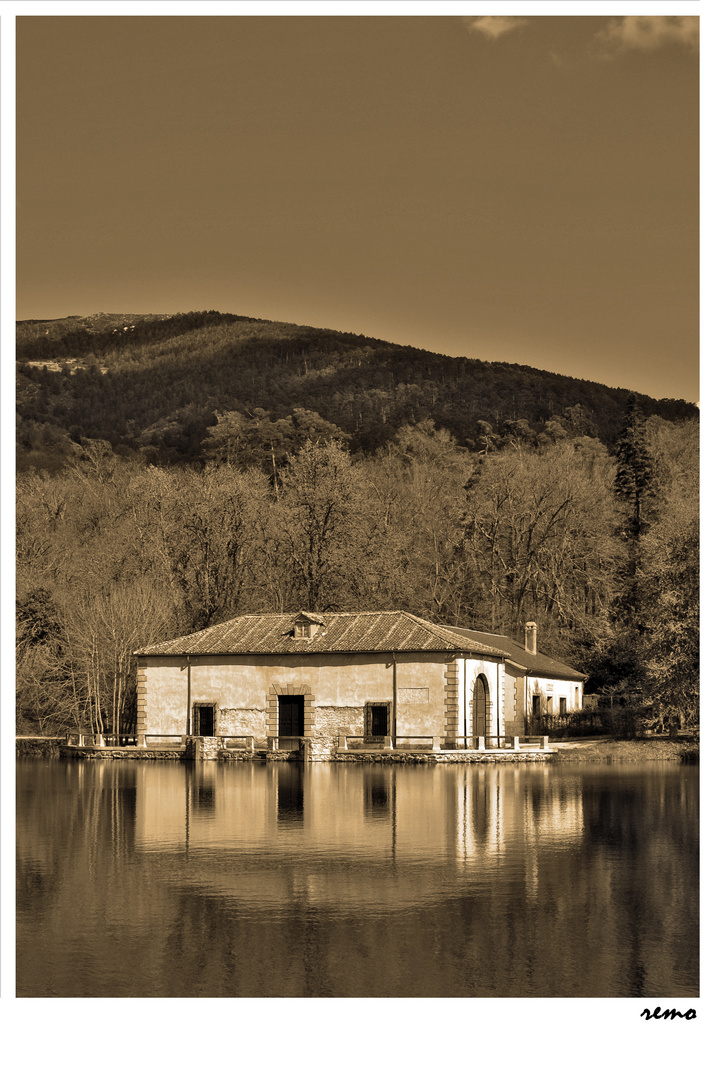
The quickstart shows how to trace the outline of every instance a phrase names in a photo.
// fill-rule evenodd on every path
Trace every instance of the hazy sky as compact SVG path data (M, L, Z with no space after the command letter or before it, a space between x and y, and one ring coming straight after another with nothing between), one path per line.
M451 354L526 364L666 397L698 398L698 56L695 18L384 16L168 17L24 16L17 20L18 164L18 319L99 312L158 313L208 309L346 330Z

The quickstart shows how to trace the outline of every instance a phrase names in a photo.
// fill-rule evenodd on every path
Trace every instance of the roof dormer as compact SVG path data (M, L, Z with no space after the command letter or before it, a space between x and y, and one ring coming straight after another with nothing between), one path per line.
M310 613L302 610L296 617L294 623L293 635L295 639L302 639L306 640L314 637L321 627L326 626L320 615Z

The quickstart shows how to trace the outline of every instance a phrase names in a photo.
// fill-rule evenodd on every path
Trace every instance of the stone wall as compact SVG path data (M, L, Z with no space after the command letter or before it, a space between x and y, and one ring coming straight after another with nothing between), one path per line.
M374 762L385 764L414 764L471 763L510 764L534 762L548 763L560 758L561 754L552 749L545 751L504 751L489 753L478 751L455 751L423 752L416 750L388 750L362 751L338 750L336 736L313 737L299 749L275 749L259 754L243 749L222 748L220 738L198 737L189 736L186 747L177 749L132 747L79 747L67 744L61 739L17 739L18 744L35 744L18 746L17 755L25 754L59 753L64 757L105 760L127 760L132 759L182 761L197 760L245 761L263 759L275 761L282 760L334 761L351 763Z
M186 760L186 754L183 748L169 750L164 748L152 749L133 746L124 748L110 748L80 747L69 745L62 745L61 756L86 760L108 760L112 759L123 760L137 759L150 760L181 761Z
M220 748L217 755L218 760L227 762L234 761L249 761L256 760L257 756L254 752L248 750L244 750L232 748Z
M459 731L459 680L458 661L455 659L445 664L444 679L445 684L444 699L445 728L444 732L445 740L450 744L455 745L455 741Z
M334 757L337 745L337 739L334 737L318 737L314 736L308 743L304 744L304 760L315 761L326 761L330 760Z
M496 765L535 762L546 763L558 755L554 751L532 752L525 751L492 753L472 752L452 752L426 753L395 751L378 751L374 753L342 751L333 758L337 761L363 763L368 761L387 765L400 764L464 764L483 763Z
M229 737L234 736L252 735L256 741L266 746L267 734L267 713L265 709L242 708L227 708L219 710L216 735Z
M314 735L322 738L333 736L334 746L336 742L336 736L341 735L362 737L364 733L365 717L364 709L359 706L315 706L314 711Z
M188 736L187 739L185 757L189 759L200 760L217 760L219 752L221 749L221 739L217 737L197 736Z

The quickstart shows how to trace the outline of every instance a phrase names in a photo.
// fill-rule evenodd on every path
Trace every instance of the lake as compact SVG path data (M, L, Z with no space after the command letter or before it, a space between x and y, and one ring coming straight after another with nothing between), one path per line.
M636 765L553 764L405 766L322 763L175 763L140 760L93 762L48 758L17 761L17 995L45 997L690 997L698 995L698 766L652 763Z

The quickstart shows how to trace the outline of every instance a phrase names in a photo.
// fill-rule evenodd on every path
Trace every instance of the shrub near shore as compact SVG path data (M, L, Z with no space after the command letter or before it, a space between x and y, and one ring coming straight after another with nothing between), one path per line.
M699 741L694 737L676 738L653 737L641 738L619 739L610 737L596 736L573 739L551 743L552 748L558 751L553 760L561 763L565 761L619 761L629 762L648 761L697 762L699 758Z

